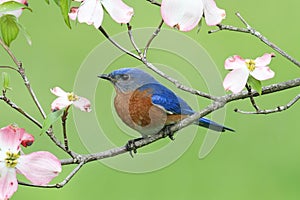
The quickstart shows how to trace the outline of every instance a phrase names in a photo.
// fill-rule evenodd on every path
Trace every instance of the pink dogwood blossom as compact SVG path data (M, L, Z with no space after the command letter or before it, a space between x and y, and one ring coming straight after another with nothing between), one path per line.
M250 75L254 78L260 81L269 79L273 77L274 77L275 73L267 66L271 62L271 58L275 56L274 55L273 53L269 54L268 52L261 57L256 58L255 60L249 59L244 59L237 55L232 56L234 57L229 57L225 62L225 69L232 70L225 78L223 84L225 90L229 90L235 93L242 91L246 84L249 76Z
M75 95L73 92L69 93L70 92L66 92L59 87L56 87L50 90L55 95L59 97L53 101L51 105L51 107L52 111L59 110L64 108L73 104L74 106L78 108L82 111L89 112L91 111L90 105L90 101L87 99L86 98Z
M2 15L9 14L16 16L17 18L20 17L21 13L22 14L23 9L20 9L18 10L3 12L0 12L0 18ZM27 0L0 0L0 4L2 4L9 1L13 1L24 4L25 5L27 5Z
M204 14L206 23L211 26L218 24L227 16L224 10L217 7L214 0L163 0L161 6L161 14L163 19L165 23L171 27L174 27L181 31L189 31L196 27L199 22Z
M25 141L29 138L34 138L29 136L30 134L26 133L24 129L11 125L5 127L0 129L0 199L6 200L10 198L17 189L18 187L18 182L16 176L17 173L24 175L28 180L34 184L39 185L43 185L47 184L55 177L61 172L61 164L59 160L52 154L44 151L34 152L25 156L21 151L20 144Z
M70 19L75 20L77 19L79 23L86 23L89 25L94 25L95 28L99 28L101 26L103 18L104 11L103 6L105 9L113 19L115 21L118 23L128 23L131 19L134 13L133 8L132 8L128 6L121 0L74 0L80 2L82 2L81 3L80 7L72 7L69 14Z

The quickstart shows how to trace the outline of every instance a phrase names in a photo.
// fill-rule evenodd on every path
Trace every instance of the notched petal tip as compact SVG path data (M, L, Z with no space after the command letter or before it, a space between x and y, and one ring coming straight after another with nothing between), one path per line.
M203 2L200 0L194 1L196 0L184 0L186 1L179 0L175 0L171 1L167 0L163 0L161 6L161 14L164 21L168 26L178 29L178 30L186 32L191 30L195 28L198 24L203 14Z
M234 69L245 67L245 60L241 57L237 55L233 55L235 56L232 56L226 59L224 63L225 69L231 70Z
M91 112L91 104L89 100L83 97L79 97L78 95L78 100L74 101L74 103L73 103L75 107L76 107L82 111L87 112Z
M274 53L265 53L263 56L259 57L258 57L254 60L255 64L257 67L261 67L266 66L270 64L272 58L276 56L275 55Z
M55 87L51 89L50 88L51 93L53 93L55 95L60 97L68 95L67 94L67 93L59 87Z
M25 147L27 147L32 145L35 139L34 139L33 135L32 135L28 133L24 132L24 134L22 138L21 145Z
M69 11L68 15L70 19L75 21L77 19L78 11L78 7L71 7L70 12Z
M214 0L203 0L204 6L204 12L205 18L207 25L212 26L214 26L221 23L222 20L226 18L226 13L224 9L222 9L218 8Z
M113 19L115 21L118 23L122 24L129 23L131 19L134 14L134 11L132 7L130 7L120 0L102 0L101 2L109 14Z

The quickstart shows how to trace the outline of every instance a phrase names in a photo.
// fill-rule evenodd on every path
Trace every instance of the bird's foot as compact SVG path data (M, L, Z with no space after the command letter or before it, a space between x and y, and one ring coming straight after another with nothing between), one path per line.
M163 137L169 137L172 141L175 140L174 135L174 131L173 133L170 129L171 126L165 126L162 131L163 131Z
M133 157L133 153L136 154L137 152L137 145L136 147L135 142L136 142L140 140L144 138L137 138L135 139L129 140L125 146L126 146L126 150L130 153L131 157Z

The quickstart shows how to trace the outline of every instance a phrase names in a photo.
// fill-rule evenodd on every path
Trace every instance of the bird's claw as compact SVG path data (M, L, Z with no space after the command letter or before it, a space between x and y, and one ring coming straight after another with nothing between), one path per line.
M126 149L129 153L131 156L132 157L133 157L133 153L136 154L137 152L137 145L136 147L135 142L139 141L140 140L144 138L137 138L135 139L129 140L126 145Z
M163 137L167 137L168 136L172 141L175 140L174 135L174 134L175 133L170 130L170 126L165 126L163 130Z

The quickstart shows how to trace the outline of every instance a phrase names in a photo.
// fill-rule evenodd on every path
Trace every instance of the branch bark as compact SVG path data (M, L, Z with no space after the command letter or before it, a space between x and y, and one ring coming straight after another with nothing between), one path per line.
M270 47L274 50L281 54L281 55L293 63L298 67L300 67L300 62L298 61L283 50L275 44L273 43L267 38L257 31L247 23L245 19L239 14L241 13L236 13L237 16L242 22L246 27L247 28L240 28L228 25L224 25L220 24L216 26L220 29L208 31L210 32L207 33L215 33L224 30L239 32L243 33L247 33L252 35L259 39L265 44Z

